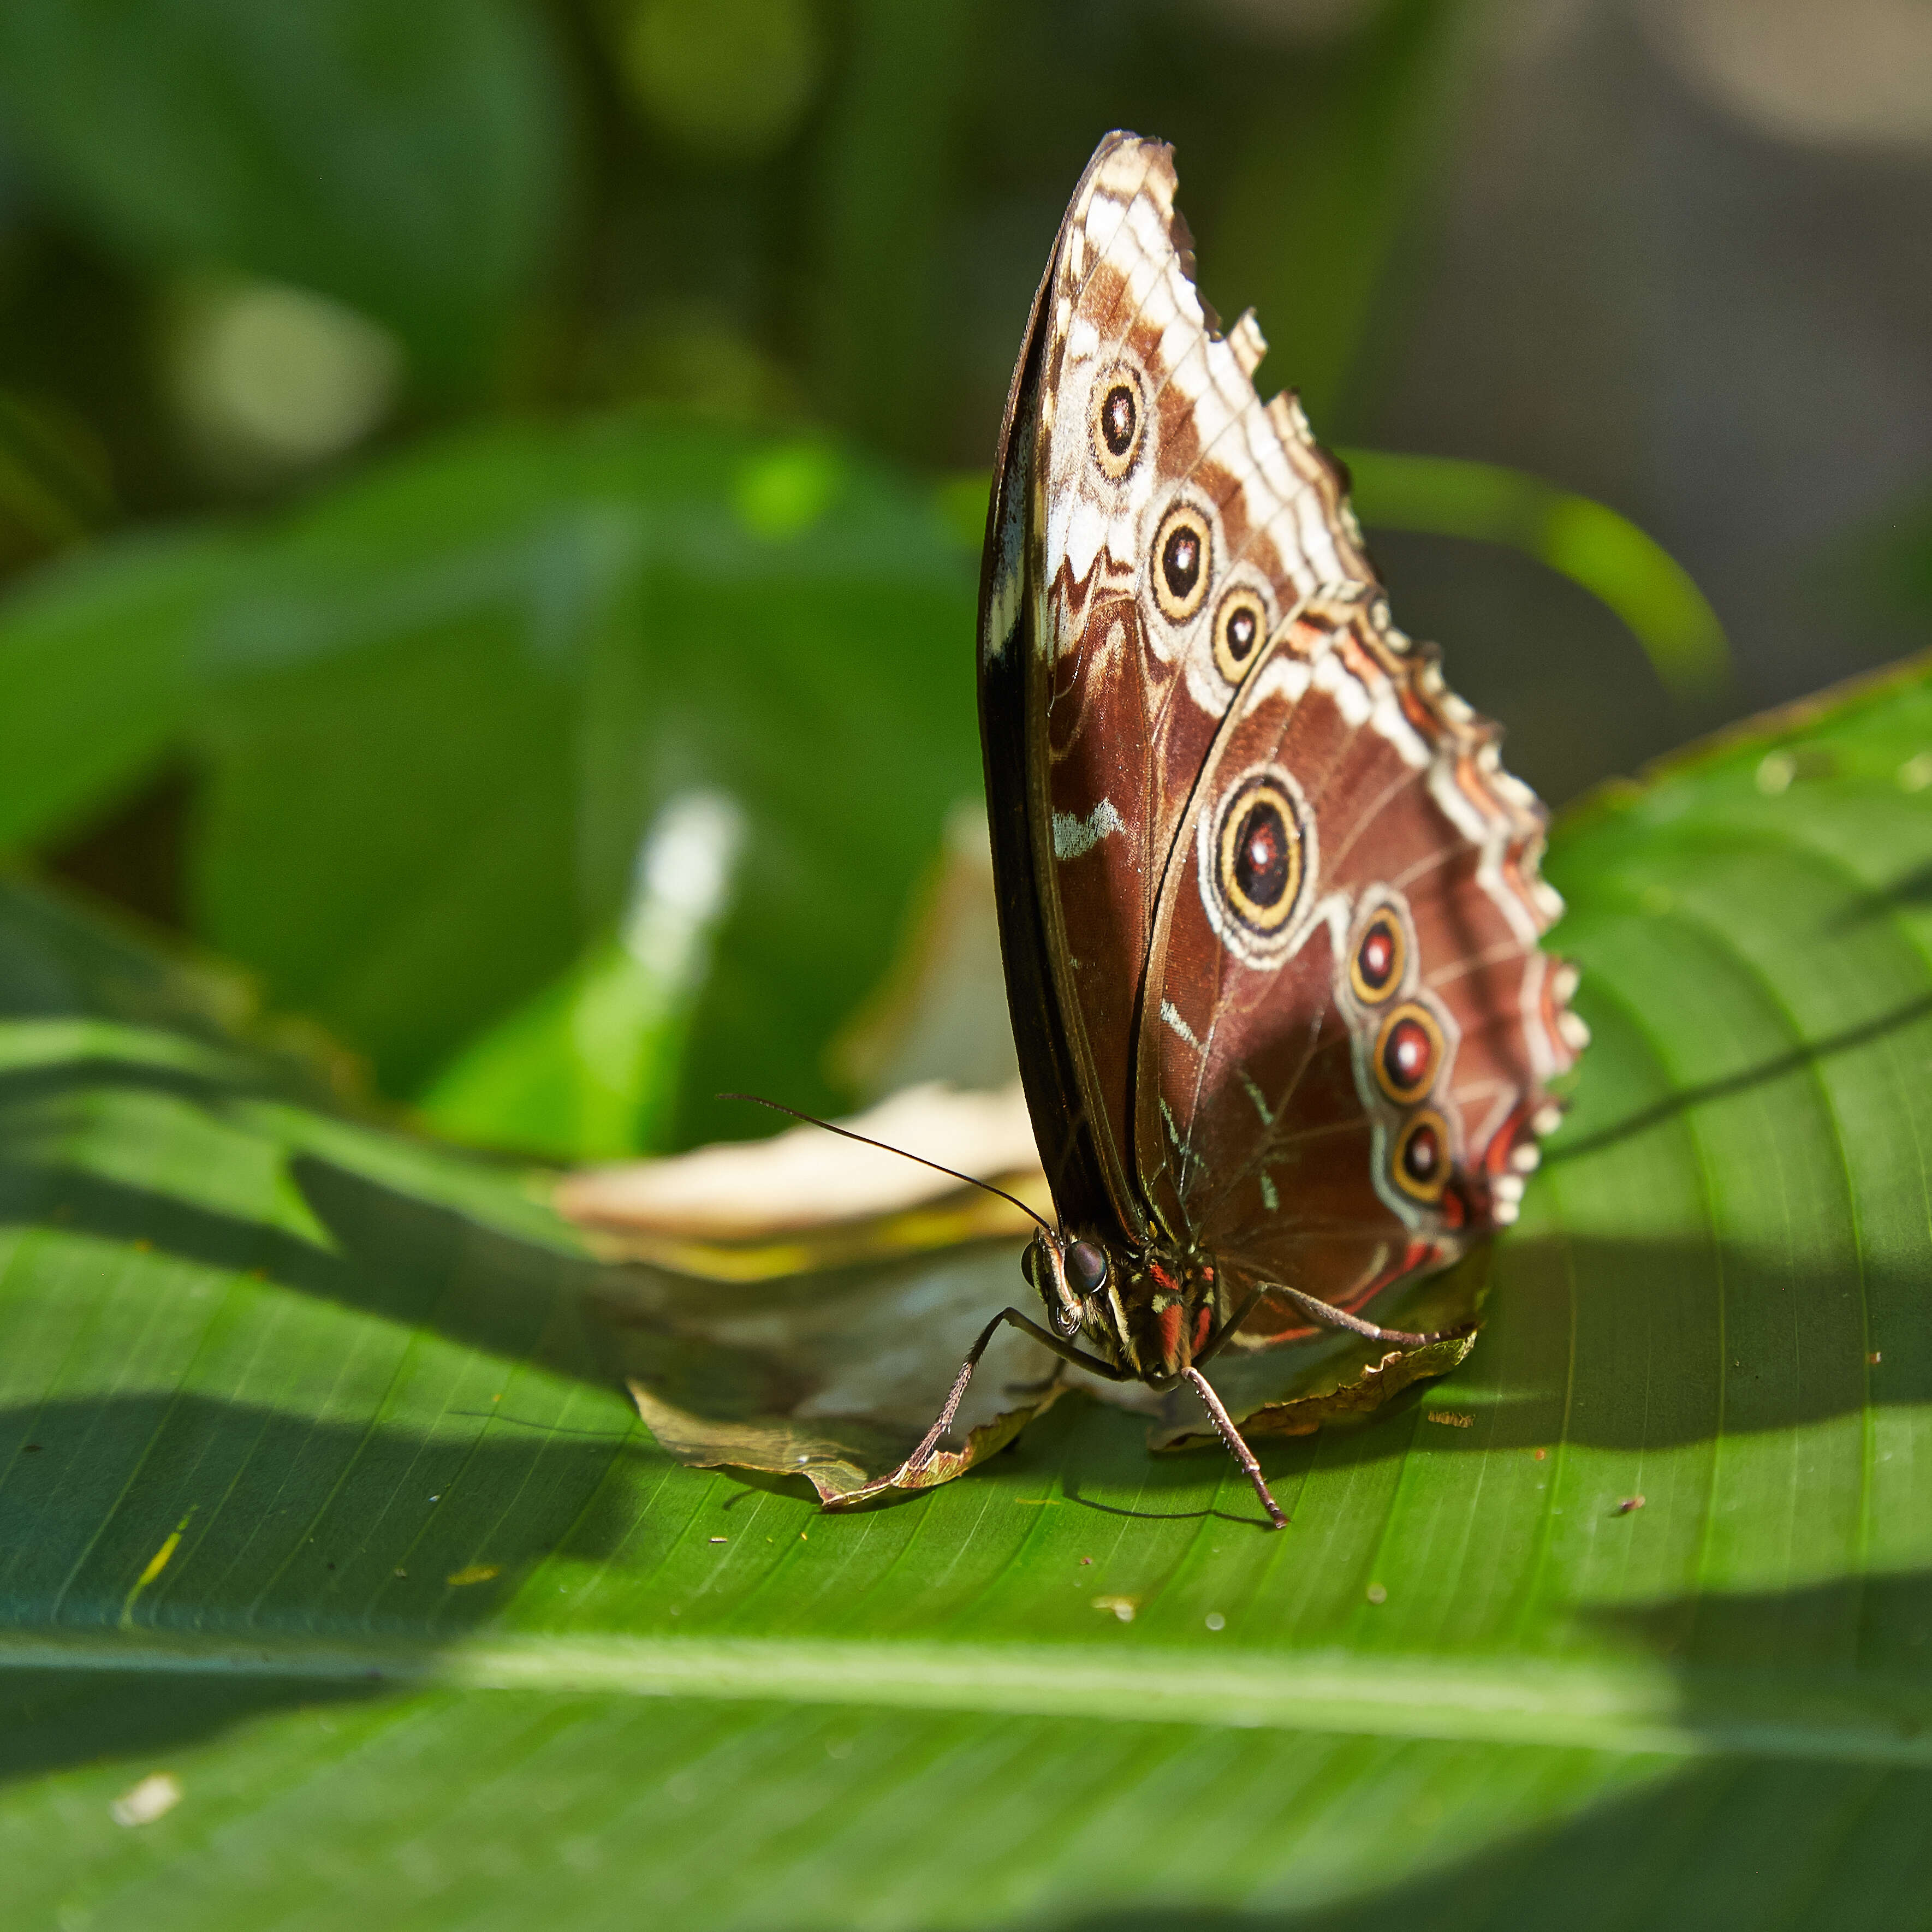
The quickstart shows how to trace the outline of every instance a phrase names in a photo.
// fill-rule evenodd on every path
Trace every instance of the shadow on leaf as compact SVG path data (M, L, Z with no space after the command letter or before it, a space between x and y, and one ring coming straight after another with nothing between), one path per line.
M76 1399L0 1412L0 1600L38 1640L119 1631L194 1645L263 1638L359 1640L394 1633L434 1648L486 1624L538 1564L554 1556L593 1562L610 1554L634 1528L637 1508L622 1468L641 1443L640 1432L522 1428L494 1411L437 1432L325 1423L254 1405L190 1395ZM22 1775L196 1738L271 1707L380 1694L382 1678L347 1685L301 1677L238 1681L223 1671L108 1673L55 1670L7 1674L6 1702L19 1720L0 1723L0 1774Z

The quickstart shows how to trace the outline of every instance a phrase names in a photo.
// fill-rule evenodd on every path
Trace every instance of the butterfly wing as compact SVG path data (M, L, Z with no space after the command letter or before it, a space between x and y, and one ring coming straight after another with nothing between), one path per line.
M1222 722L1162 884L1150 950L1149 999L1138 1042L1137 1154L1144 1184L1160 1220L1208 1249L1240 1286L1279 1282L1351 1310L1396 1279L1454 1259L1476 1235L1514 1216L1552 1077L1570 1064L1582 1034L1563 1006L1571 975L1538 947L1561 903L1537 875L1544 816L1532 794L1500 767L1496 730L1443 688L1432 656L1396 632L1372 586L1346 584L1310 599L1276 634ZM1288 1304L1264 1303L1238 1339L1262 1343L1307 1325Z
M1138 1248L1159 1225L1137 1159L1135 1100L1139 1022L1160 886L1216 731L1270 634L1318 585L1371 578L1336 469L1315 446L1292 398L1262 406L1250 380L1265 346L1250 317L1223 336L1194 289L1189 238L1174 206L1175 174L1167 146L1117 134L1102 142L1074 194L1033 308L1003 428L982 581L980 654L982 725L1009 994L1030 1111L1056 1199L1069 1227Z

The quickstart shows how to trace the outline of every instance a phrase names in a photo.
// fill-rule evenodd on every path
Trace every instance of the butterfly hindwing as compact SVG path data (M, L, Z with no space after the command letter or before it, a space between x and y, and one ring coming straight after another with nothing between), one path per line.
M1540 808L1496 762L1494 731L1441 688L1432 658L1392 628L1377 592L1347 585L1314 598L1276 637L1221 728L1163 884L1140 1048L1138 1160L1161 1216L1240 1280L1286 1284L1342 1308L1357 1309L1389 1281L1456 1258L1473 1234L1512 1215L1546 1081L1574 1058L1557 999L1562 975L1536 945L1557 904L1534 871L1544 827ZM1306 1322L1279 1303L1251 1316L1243 1338L1257 1340Z

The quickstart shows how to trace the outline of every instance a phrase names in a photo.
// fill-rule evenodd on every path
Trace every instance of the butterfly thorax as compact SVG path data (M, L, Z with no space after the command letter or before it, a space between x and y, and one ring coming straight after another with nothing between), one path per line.
M1067 1340L1079 1340L1113 1366L1144 1381L1162 1384L1172 1381L1205 1352L1223 1314L1219 1276L1210 1257L1200 1251L1162 1246L1132 1252L1058 1234L1039 1238L1026 1252L1024 1273L1041 1294L1053 1331Z

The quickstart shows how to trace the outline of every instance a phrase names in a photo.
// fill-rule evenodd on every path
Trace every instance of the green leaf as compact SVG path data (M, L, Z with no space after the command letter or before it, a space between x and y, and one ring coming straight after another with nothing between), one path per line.
M221 264L333 294L394 326L432 371L475 374L552 245L562 214L566 110L554 51L531 11L514 0L422 0L399 8L376 0L308 0L302 5L256 5L250 0L153 0L133 9L111 0L15 0L0 12L0 87L12 136L38 171L106 237L140 259L186 268Z
M928 496L831 450L670 424L614 423L569 434L516 431L470 440L338 494L260 553L254 575L223 611L213 644L232 668L207 730L213 773L194 877L207 937L264 973L278 1000L318 1014L374 1058L389 1092L416 1089L475 1034L604 938L625 908L642 841L662 813L697 794L722 794L746 814L735 886L679 1068L674 1138L742 1128L710 1096L754 1077L806 1107L837 1103L819 1060L824 1044L884 969L910 889L951 805L979 783L970 697L971 556L944 530Z
M53 838L130 789L184 734L199 693L197 629L212 593L232 574L238 547L225 532L185 532L141 538L60 560L13 598L0 621L0 683L8 700L0 709L0 846Z
M743 836L743 814L725 794L688 794L660 816L640 854L633 894L617 938L600 943L558 981L467 1046L422 1098L422 1112L428 1124L451 1136L485 1145L512 1145L564 1161L614 1158L662 1140L698 993L710 966L716 926L728 895Z
M947 808L980 788L970 654L975 553L950 531L931 492L818 441L777 441L670 419L613 420L570 429L510 428L451 440L329 492L283 520L150 559L110 545L77 559L0 616L0 664L21 668L7 732L24 759L18 798L0 797L0 829L35 837L106 801L170 744L190 754L201 776L187 871L196 934L261 974L274 1004L316 1016L372 1061L391 1096L425 1094L461 1055L608 939L626 910L642 841L677 801L720 794L742 807L745 830L707 980L663 1051L642 1047L633 1096L584 1126L556 1082L584 1090L567 1065L470 1088L456 1125L510 1144L580 1154L607 1150L627 1110L640 1133L674 1142L742 1130L711 1096L754 1079L800 1106L836 1106L823 1048L885 968L914 882L936 848Z
M1550 856L1596 1040L1520 1225L1496 1251L1488 1328L1464 1366L1372 1423L1261 1450L1293 1526L1267 1534L1240 1474L1217 1454L1149 1456L1138 1418L1065 1398L1005 1456L926 1497L842 1519L819 1516L796 1486L683 1471L648 1439L616 1388L615 1357L652 1318L634 1276L591 1262L524 1177L347 1121L220 1021L224 997L17 887L0 893L0 1864L20 1924L528 1925L722 1926L1274 1921L1350 1929L1547 1921L1718 1929L1910 1923L1932 1878L1922 1822L1932 1752L1932 1300L1925 1294L1932 1178L1932 664L1706 746L1559 826Z

